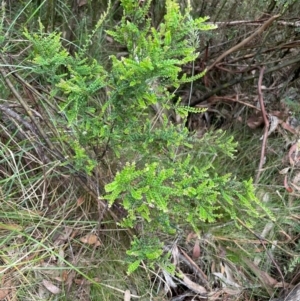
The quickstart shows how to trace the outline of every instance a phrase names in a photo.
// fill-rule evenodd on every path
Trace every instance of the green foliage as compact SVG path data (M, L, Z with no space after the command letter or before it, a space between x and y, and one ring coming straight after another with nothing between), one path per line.
M140 264L143 260L148 259L153 262L155 260L159 260L163 253L162 249L163 245L157 238L153 237L149 237L141 239L134 237L134 238L131 243L131 248L127 252L127 253L130 257L134 258L133 260L129 260L129 262L131 262L128 267L128 274L132 273L138 268Z
M159 28L152 27L148 13L151 0L145 1L143 5L137 1L122 0L124 14L120 23L115 29L105 31L116 41L126 47L129 55L120 58L111 55L109 67L85 56L87 46L91 41L95 31L88 38L82 50L72 56L62 46L59 33L46 34L41 24L39 33L29 33L26 29L24 34L33 47L33 51L31 55L32 71L52 86L51 97L64 96L64 102L59 105L60 111L64 113L64 118L57 116L57 122L66 126L73 135L63 137L72 148L73 155L68 160L78 170L91 174L98 163L94 155L94 147L108 148L114 152L108 159L120 162L120 171L115 173L115 179L105 187L106 194L102 197L111 205L115 202L119 202L127 212L127 216L119 223L124 227L134 227L141 223L144 229L139 238L135 238L128 253L133 259L127 272L133 272L144 259L150 264L156 262L163 252L163 242L158 238L149 237L148 233L158 233L175 234L181 224L199 233L202 225L223 219L235 221L238 227L237 217L242 213L244 222L251 226L255 224L255 219L263 214L272 215L256 198L251 180L239 181L229 174L225 173L215 159L221 153L233 158L236 145L231 138L219 132L212 135L208 134L201 139L193 138L183 125L175 125L170 122L168 114L173 110L185 118L190 111L194 113L204 111L174 103L175 90L183 83L192 82L201 77L203 73L189 77L183 73L181 67L197 58L198 32L215 28L204 23L208 18L191 19L191 6L182 13L178 3L173 0L166 0L166 14ZM152 105L157 105L161 110L161 116L153 116ZM95 30L99 29L104 22L104 14L97 24Z
M244 211L243 215L248 223L248 226L252 227L254 222L253 218L257 218L261 214L257 209L260 204L254 194L253 186L251 180L245 181L241 183L234 181L230 174L218 175L214 170L211 162L202 163L199 167L194 165L191 161L191 156L184 157L177 158L176 165L174 162L166 163L170 168L164 168L159 163L146 164L144 168L137 169L135 163L127 164L116 176L113 182L105 186L107 194L105 197L111 206L118 199L122 199L122 204L128 213L127 217L123 219L121 225L125 227L133 227L137 221L145 221L158 231L175 232L171 226L184 221L192 226L193 230L199 233L202 222L213 222L224 217L226 215L236 221L240 209ZM261 205L262 208L270 215L269 211Z
M60 34L54 32L49 34L44 32L44 28L42 24L39 19L40 29L38 33L30 34L25 27L24 35L31 43L33 48L31 53L34 72L37 74L43 75L46 80L51 83L55 83L65 74L59 74L59 68L67 64L69 57L67 50L62 47L61 42Z
M73 121L76 121L79 114L81 117L88 108L87 104L90 97L91 97L98 91L103 87L106 86L106 82L105 82L107 75L104 69L94 60L88 63L87 64L87 59L81 59L76 56L67 66L70 76L66 79L61 79L60 82L55 86L58 88L67 96L67 102L61 106L61 110L66 112L68 119L69 124L72 124Z
M87 51L89 47L90 43L91 45L92 43L93 38L97 32L102 26L105 20L108 15L108 13L111 7L111 0L109 0L107 10L103 13L102 13L91 34L89 34L85 43L80 51L80 55L84 55Z
M204 108L197 108L183 105L179 105L177 103L174 107L175 112L182 118L187 118L189 113L195 113L193 114L202 113L206 111L206 109Z
M162 88L170 86L177 86L182 82L191 81L203 76L203 74L190 78L183 77L179 80L179 74L181 71L180 65L190 62L197 58L198 54L194 51L197 46L190 42L189 35L190 31L208 30L215 27L203 24L208 18L199 18L195 20L191 19L190 14L190 7L186 9L184 14L180 14L179 4L174 1L166 1L166 8L167 11L164 22L160 24L159 30L152 27L150 21L147 17L147 11L139 6L138 2L126 1L121 1L124 8L124 15L120 24L115 31L108 30L107 33L111 35L116 41L126 46L129 52L129 57L119 60L115 57L112 57L113 63L113 70L119 71L115 75L116 80L115 85L123 89L129 94L137 91L131 87L139 86L139 94L135 95L140 105L145 106L154 103L158 100L157 96L166 91ZM157 91L157 79L164 79L159 84L161 90ZM145 99L145 92L150 95ZM148 7L149 0L144 7ZM119 93L125 93L125 91L119 91Z

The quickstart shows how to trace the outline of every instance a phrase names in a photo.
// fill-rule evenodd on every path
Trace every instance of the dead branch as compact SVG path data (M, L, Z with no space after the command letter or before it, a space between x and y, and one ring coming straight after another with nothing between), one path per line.
M266 20L235 20L237 21L221 22L208 22L206 23L212 25L229 26L244 25L255 26L262 25L260 24ZM285 21L278 21L277 24L285 26L294 27L300 27L300 21L291 22Z
M246 77L242 76L241 76L233 80L220 85L214 89L209 92L205 94L201 97L195 100L190 103L190 106L193 107L202 102L206 100L212 96L216 94L222 90L230 87L236 84L251 80L252 80L259 77L259 74L254 74ZM300 62L300 56L296 56L295 58L284 62L266 70L263 74L268 74L289 66L296 63Z
M228 26L243 25L256 25L254 26L260 25L264 21L262 20L255 20L257 21L249 20L236 20L238 21L221 22L207 22L207 24L214 25Z
M261 51L261 54L265 54L273 51L287 49L291 49L299 47L300 43L300 40L296 40L286 43L270 48L267 49L263 51ZM227 62L227 64L230 64L238 62L238 61L250 59L254 57L258 53L250 53L243 56L235 58ZM219 65L218 68L220 68ZM201 71L203 70L202 68ZM231 70L230 72L232 72ZM236 74L236 71L235 72Z
M291 22L283 21L278 21L278 24L281 25L292 27L300 27L300 21Z
M268 135L269 123L268 117L267 117L263 99L262 88L261 90L263 76L265 68L266 67L262 67L260 71L258 83L258 92L259 100L261 111L265 126L264 129L263 139L261 151L260 161L257 174L256 176L255 183L258 183L264 162L265 158L265 151L267 140Z
M260 27L251 35L247 38L233 47L228 50L218 57L214 62L214 63L207 68L207 71L211 70L215 65L221 61L227 56L232 53L235 52L240 49L246 45L253 39L264 31L267 27L273 23L273 21L280 17L280 15L276 15L272 17L267 21Z
M14 87L14 86L8 77L8 75L4 69L0 69L0 72L7 85L13 94L22 106L39 133L49 148L53 151L54 147L51 141L50 141L42 128L39 123L33 115L32 111L24 100ZM1 59L6 63L6 62L2 56L1 55Z
M34 127L28 122L19 115L19 114L8 107L0 104L0 111L1 111L5 114L13 121L17 121L23 125L26 129L31 131L31 132L36 134L36 131Z

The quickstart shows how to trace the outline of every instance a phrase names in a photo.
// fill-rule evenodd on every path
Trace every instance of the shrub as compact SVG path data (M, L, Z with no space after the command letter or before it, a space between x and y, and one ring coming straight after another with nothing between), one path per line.
M105 22L105 13L101 18L85 46L72 57L66 51L62 45L59 34L46 34L41 25L39 33L24 33L33 47L32 60L32 72L52 87L52 96L64 96L65 100L59 107L64 116L57 116L55 123L67 125L72 134L72 140L63 132L60 137L73 147L73 155L67 160L79 170L91 174L110 149L110 160L119 161L119 167L112 182L106 185L103 197L111 206L116 202L122 205L128 214L120 223L120 226L133 228L140 223L144 228L134 240L128 253L133 259L127 271L133 272L143 259L151 263L159 261L163 252L163 243L154 233L175 234L182 225L192 228L197 234L205 223L212 223L220 219L233 219L238 227L238 217L240 213L249 227L255 223L255 219L263 214L272 215L256 198L251 180L240 181L222 170L222 166L216 158L221 155L233 158L236 145L231 137L220 131L207 134L200 140L189 133L183 124L171 124L169 116L172 111L186 119L188 112L201 112L180 104L181 100L175 98L176 90L182 83L192 83L204 74L188 76L182 72L182 66L198 58L197 47L199 32L213 29L212 25L205 24L206 18L193 19L190 14L192 8L188 6L183 13L175 0L167 0L164 20L157 29L152 26L148 13L151 1L146 1L142 4L132 0L121 0L124 12L121 23L114 29L106 32L117 42L126 47L128 54L120 58L112 54L109 66L87 57L86 52L93 35ZM93 151L97 145L107 151L98 160ZM154 104L160 112L154 116L153 111Z

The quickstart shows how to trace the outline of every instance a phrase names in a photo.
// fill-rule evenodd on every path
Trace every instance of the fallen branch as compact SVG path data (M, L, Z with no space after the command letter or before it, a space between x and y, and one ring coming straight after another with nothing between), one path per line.
M268 20L251 35L247 38L233 47L228 50L218 57L214 62L214 63L207 68L207 71L211 70L216 64L223 60L223 58L224 58L233 52L235 52L240 49L246 45L253 39L258 35L262 33L267 27L273 23L273 21L280 17L280 15L275 15Z
M268 135L269 123L268 117L267 117L263 99L262 88L261 90L262 85L262 81L265 68L266 67L262 67L260 71L258 83L258 92L259 100L261 111L265 126L264 129L263 139L261 151L260 161L257 174L256 176L255 183L258 183L262 169L265 159L265 151L267 140Z
M252 80L259 77L259 74L253 74L255 75L247 76L248 77L240 76L240 77L233 80L220 85L214 89L209 92L205 94L201 97L195 100L190 103L190 106L193 107L205 100L216 94L222 90L226 88L228 88L239 83L241 83L247 81ZM300 62L300 56L296 56L296 58L286 61L281 64L279 64L274 67L266 69L267 70L263 73L265 74L269 74L296 63Z
M33 115L32 111L27 103L23 99L23 97L19 94L10 80L8 76L9 76L4 69L0 69L0 72L2 76L8 87L14 96L25 110L32 123L36 128L42 138L46 144L50 149L50 150L54 150L54 146L50 140L47 136L42 127ZM1 56L2 61L6 63L6 62L3 56Z
M265 20L235 20L237 21L219 22L208 22L206 23L212 25L229 26L243 25L256 26L261 25L261 23ZM277 24L285 26L294 27L300 27L300 21L291 22L287 21L278 21Z

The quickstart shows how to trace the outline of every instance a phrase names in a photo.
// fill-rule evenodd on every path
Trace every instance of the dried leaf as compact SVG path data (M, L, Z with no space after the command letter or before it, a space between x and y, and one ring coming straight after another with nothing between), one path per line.
M10 289L8 288L0 288L0 300L2 300L6 299L6 298L10 292Z
M51 293L56 295L60 293L61 291L60 289L51 282L47 280L44 279L42 282L44 286L45 286L47 290L51 292Z
M199 258L201 254L200 244L199 239L196 239L195 242L193 250L192 258L195 260Z
M86 244L98 246L102 245L101 244L97 236L98 235L92 234L88 234L83 237L79 239L81 240L80 241Z
M230 286L233 287L240 288L240 285L235 282L230 280L231 279L227 279L222 273L215 273L217 272L213 273L215 276L219 278L222 282L224 287Z
M284 186L287 191L287 192L292 193L293 191L293 190L289 185L287 179L287 175L285 175L284 180Z
M81 206L84 202L85 200L83 196L82 196L78 198L77 201L77 207Z
M176 288L177 286L175 282L173 281L172 277L167 271L163 269L162 271L165 279L165 290L167 293L170 289L171 288Z
M290 168L291 167L287 167L279 171L279 174L287 174Z
M124 301L130 301L131 299L131 294L130 290L126 290L124 296Z
M194 282L189 279L184 273L179 270L180 274L181 272L182 277L181 279L186 286L190 289L197 293L202 294L206 294L207 292L207 290L202 286L201 286Z
M270 123L268 132L267 136L268 136L273 132L275 131L278 126L279 122L279 121L278 117L270 115L269 117L269 121Z
M249 128L250 127L251 129L255 129L261 126L262 124L263 126L264 121L262 116L260 115L258 116L257 115L249 117L247 121L246 122Z

